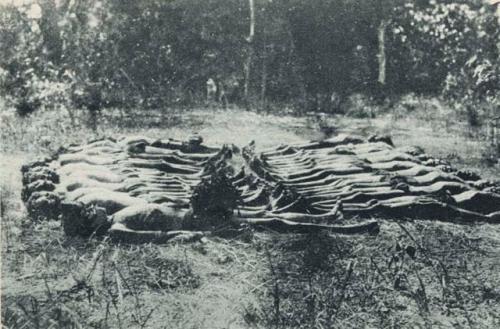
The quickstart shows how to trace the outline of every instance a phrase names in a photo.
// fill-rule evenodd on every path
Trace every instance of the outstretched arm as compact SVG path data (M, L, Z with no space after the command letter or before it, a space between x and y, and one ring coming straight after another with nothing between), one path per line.
M195 231L184 231L180 230L176 231L161 231L139 230L132 230L122 223L116 223L111 226L109 233L112 240L117 242L132 243L150 243L161 244L170 241L190 241L199 240L204 234L203 232Z

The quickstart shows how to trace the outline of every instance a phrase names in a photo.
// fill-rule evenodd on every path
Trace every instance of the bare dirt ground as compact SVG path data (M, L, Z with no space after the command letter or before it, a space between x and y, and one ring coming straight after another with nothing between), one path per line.
M116 245L106 240L70 238L65 237L58 221L31 223L20 200L21 181L19 169L23 162L72 142L82 142L96 135L83 125L72 125L63 114L38 113L24 120L7 115L2 118L1 182L2 246L2 324L7 328L500 328L500 225L483 224L463 225L422 220L409 222L402 219L381 222L381 230L377 236L289 235L248 231L236 238L208 237L197 243L157 245ZM385 116L374 119L354 119L342 117L267 115L238 111L198 110L166 116L147 116L130 119L118 111L102 118L97 135L137 134L161 138L184 138L194 132L200 133L208 144L233 143L241 148L252 140L261 148L292 142L323 138L325 134L345 131L361 134L390 133L396 145L420 145L432 155L449 159L453 164L478 171L487 178L499 178L500 168L484 164L485 143L468 137L464 130L430 118Z

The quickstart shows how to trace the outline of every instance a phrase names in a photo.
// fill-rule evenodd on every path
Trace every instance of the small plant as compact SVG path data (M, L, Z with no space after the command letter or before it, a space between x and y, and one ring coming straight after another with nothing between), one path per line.
M375 105L369 98L361 94L354 94L349 97L345 103L346 109L344 112L349 116L357 118L375 118L375 108L374 110Z
M500 160L500 149L499 145L490 145L486 147L485 148L481 154L481 162L483 162L486 166L491 167L492 167L500 163L499 158Z
M35 97L28 97L26 98L21 98L17 101L15 105L16 111L19 116L24 117L29 115L37 110L41 105L41 103L39 99Z
M329 264L329 255L333 252L335 243L334 238L330 237L327 232L320 232L316 233L311 233L305 236L304 237L304 246L303 263L304 269L308 272L315 272L321 270L328 270Z
M481 125L480 116L477 108L472 105L473 104L468 104L466 107L466 115L468 124L472 127L477 127Z
M97 131L98 118L104 105L103 84L102 82L78 81L73 84L73 90L71 95L72 103L78 108L87 110L89 115L89 125L93 131Z

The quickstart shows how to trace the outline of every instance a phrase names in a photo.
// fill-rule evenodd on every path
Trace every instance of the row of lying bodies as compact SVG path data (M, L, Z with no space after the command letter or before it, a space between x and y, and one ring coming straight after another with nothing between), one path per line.
M363 139L347 135L340 135L329 140L293 146L286 146L257 154L250 148L245 149L243 153L253 170L270 181L275 181L291 188L305 200L301 204L308 204L308 212L321 214L329 211L340 199L343 204L342 211L347 216L402 218L417 218L460 221L474 221L478 220L496 222L500 220L500 197L497 183L481 180L479 176L467 171L456 170L444 161L431 158L418 148L395 148L386 140L382 141L374 137L367 143Z
M242 201L234 215L233 222L259 225L285 231L304 231L328 229L342 233L356 233L377 230L376 222L368 221L346 226L333 226L341 217L402 217L453 220L471 220L498 221L500 197L494 190L494 186L466 172L446 173L449 169L415 149L400 152L387 143L374 140L368 142L349 136L338 136L324 142L282 147L258 154L248 147L242 152L248 164L247 174L244 169L230 179L239 192ZM119 141L106 139L80 146L76 145L60 151L54 158L36 162L23 167L23 197L32 218L61 218L67 235L85 235L109 232L112 237L127 241L164 241L172 238L200 236L198 232L185 232L190 217L190 199L193 189L218 166L226 163L232 152L227 146L220 149L203 146L199 137L185 142L171 140L164 142L141 138L126 138Z
M69 235L81 235L100 234L109 231L118 237L124 239L164 240L179 236L191 235L181 231L183 218L189 205L189 200L192 187L198 184L208 168L215 166L227 156L227 149L214 149L202 146L200 138L194 138L186 142L172 140L164 141L157 141L140 138L126 138L121 140L105 139L91 142L83 146L74 145L59 151L54 157L23 166L23 197L31 217L36 219L53 218L61 218L65 232Z

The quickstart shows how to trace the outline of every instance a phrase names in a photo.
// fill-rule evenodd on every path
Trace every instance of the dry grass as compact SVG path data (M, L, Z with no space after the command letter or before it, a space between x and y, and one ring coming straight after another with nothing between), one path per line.
M498 254L499 243L498 228L490 226L471 227L419 221L410 223L383 222L380 235L354 237L328 236L276 237L269 249L269 265L273 280L268 284L267 313L270 317L264 318L269 325L278 328L362 328L495 328L500 322L500 292L498 288L500 281Z
M432 156L448 160L453 165L461 169L467 169L475 171L486 179L500 179L500 162L495 164L493 160L498 160L500 155L495 148L488 143L486 133L486 126L472 127L468 124L466 116L455 109L451 108L435 98L428 99L409 96L394 105L389 111L380 110L376 118L350 119L334 117L324 120L323 124L329 126L336 126L338 131L347 131L366 135L377 133L391 136L396 146L409 146L416 145L421 147Z
M28 219L20 199L21 182L19 168L24 161L46 153L68 143L85 141L97 135L140 134L162 138L182 138L198 131L210 144L233 143L241 147L253 139L261 147L322 137L317 120L278 115L260 115L250 112L209 110L198 110L164 115L157 113L132 120L119 111L112 111L102 118L97 133L86 127L84 113L77 114L77 125L73 125L64 113L39 112L24 120L2 113L1 193L2 229L2 322L5 328L326 328L391 328L491 328L500 326L500 228L493 225L467 226L420 221L412 222L383 222L380 235L351 237L322 235L308 236L250 232L236 239L208 238L193 244L144 245L138 246L110 244L107 239L67 239L57 221L34 223ZM479 145L485 145L451 128L435 129L430 119L415 117L404 118L351 119L347 118L326 119L326 123L341 131L353 131L357 133L390 132L396 145L415 144L428 149L429 153L450 158L458 164L477 168L489 177L498 177L499 169L481 164Z

